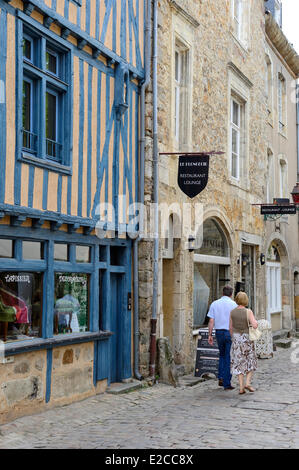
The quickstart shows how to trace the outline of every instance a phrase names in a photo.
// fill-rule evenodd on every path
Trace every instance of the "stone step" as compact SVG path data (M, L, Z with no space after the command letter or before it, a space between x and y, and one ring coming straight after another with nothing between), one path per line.
M285 349L290 348L292 344L292 340L291 339L283 338L282 339L278 339L274 341L274 345L277 347L283 348Z
M208 379L207 378L201 377L196 377L193 375L186 375L182 377L180 377L179 381L179 385L182 386L186 386L191 387L196 385L199 383L204 382Z
M114 383L110 385L107 389L106 393L117 395L121 394L125 394L142 388L145 386L145 383L141 381L133 380L127 383Z
M289 337L290 335L290 331L285 329L277 331L276 331L272 334L274 342L275 341L281 339L285 339Z

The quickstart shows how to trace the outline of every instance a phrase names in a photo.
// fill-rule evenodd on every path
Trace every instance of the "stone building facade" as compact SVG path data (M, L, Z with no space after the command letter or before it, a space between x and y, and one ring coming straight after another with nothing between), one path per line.
M160 153L220 151L224 154L210 156L210 169L208 185L198 196L191 200L178 188L178 155L159 155L159 204L177 205L171 219L175 223L189 203L194 210L201 203L203 222L201 236L195 237L195 251L189 251L188 240L174 236L166 242L161 237L159 263L159 284L157 337L168 337L176 364L183 373L193 371L198 328L206 323L206 316L209 304L221 295L223 284L231 284L236 290L244 287L250 298L250 305L258 318L266 318L265 267L261 264L266 228L259 206L253 205L264 203L266 195L267 148L267 116L265 78L266 71L265 54L265 2L261 0L247 2L227 0L208 2L193 0L164 0L158 3L158 147ZM146 240L140 248L140 278L143 288L140 299L140 356L142 373L146 374L148 369L149 324L151 313L152 273L152 241ZM152 171L151 124L148 120L145 199L149 204L152 199L153 177ZM151 90L148 95L148 117L151 112Z
M281 20L282 14L279 14L279 5L282 10L281 2L277 2L267 5L268 10L266 14L266 49L265 54L267 70L266 74L267 104L267 149L268 169L266 175L266 202L273 202L273 199L284 198L292 200L291 193L298 180L297 118L296 81L299 75L299 57L281 29ZM271 322L273 331L294 329L296 325L295 299L297 287L299 251L298 224L298 215L282 216L276 220L267 219L264 249L266 256L265 284L267 289L267 319Z

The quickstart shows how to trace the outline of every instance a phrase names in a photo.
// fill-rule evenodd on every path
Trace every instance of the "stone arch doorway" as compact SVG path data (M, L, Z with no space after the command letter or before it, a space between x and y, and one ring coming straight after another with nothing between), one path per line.
M293 317L292 312L292 283L288 252L284 241L278 238L273 238L268 245L266 256L266 290L267 312L267 319L271 324L273 332L283 329L292 330Z

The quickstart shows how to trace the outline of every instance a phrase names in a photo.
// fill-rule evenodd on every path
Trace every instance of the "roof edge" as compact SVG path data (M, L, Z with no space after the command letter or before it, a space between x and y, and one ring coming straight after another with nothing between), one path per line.
M266 11L266 19L265 23L266 33L268 37L277 50L284 59L294 74L299 78L299 55L289 41L269 11Z

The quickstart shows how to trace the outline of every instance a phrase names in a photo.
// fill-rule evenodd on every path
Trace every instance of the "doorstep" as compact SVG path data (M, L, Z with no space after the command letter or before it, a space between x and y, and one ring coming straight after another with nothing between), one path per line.
M117 383L113 383L107 388L106 393L114 394L115 395L128 393L144 387L144 382L139 381L135 380L131 380L133 381Z
M203 377L196 377L193 375L186 375L179 378L179 385L182 386L191 387L196 385L199 383L207 381L210 377L207 376Z
M287 339L289 338L284 339L284 338L282 339L278 339L274 341L274 344L277 348L278 347L286 349L291 348L292 344L292 339Z

